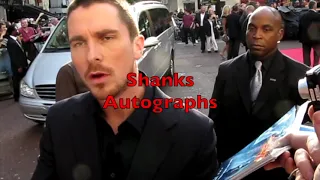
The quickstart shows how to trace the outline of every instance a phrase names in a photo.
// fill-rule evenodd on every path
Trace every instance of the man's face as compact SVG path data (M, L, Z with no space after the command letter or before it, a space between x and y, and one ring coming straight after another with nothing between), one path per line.
M22 40L22 34L21 34L17 32L16 31L17 35L17 40L21 42Z
M59 21L57 21L59 20L55 18L51 20L51 25L52 23L55 27L57 25Z
M144 46L144 40L142 36L135 37L133 41L130 38L128 29L124 22L119 17L118 10L112 5L105 3L97 3L85 8L81 7L74 10L70 15L68 19L68 33L71 49L72 60L76 68L82 79L99 101L100 100L105 100L108 95L117 96L126 89L127 83L127 73L136 72L137 68L135 60L141 58Z
M2 32L6 32L7 29L6 25L1 25L1 27L0 31Z
M28 23L27 20L22 20L21 22L21 26L25 28L26 27L28 27Z
M205 13L206 9L206 7L204 6L201 7L201 12L204 13Z
M259 12L255 14L249 19L247 32L246 35L247 39L247 43L251 53L260 57L262 57L273 51L277 46L277 42L281 40L283 36L283 29L281 28L281 24L279 24L275 18L275 17L272 12Z

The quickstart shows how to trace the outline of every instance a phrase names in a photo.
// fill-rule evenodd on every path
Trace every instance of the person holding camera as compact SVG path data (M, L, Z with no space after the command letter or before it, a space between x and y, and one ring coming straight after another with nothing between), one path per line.
M281 118L285 114L295 105L300 105L306 101L300 97L297 86L298 80L304 77L309 67L294 60L282 54L278 49L278 42L282 39L284 31L282 24L282 18L278 11L271 7L259 7L249 18L246 38L249 51L237 57L222 63L219 68L214 87L212 98L216 99L218 105L216 109L210 109L208 116L214 121L218 139L217 143L218 155L218 161L222 162L234 155L255 139ZM277 169L267 172L261 169L243 179L274 179L278 180L287 179L288 174L281 169Z

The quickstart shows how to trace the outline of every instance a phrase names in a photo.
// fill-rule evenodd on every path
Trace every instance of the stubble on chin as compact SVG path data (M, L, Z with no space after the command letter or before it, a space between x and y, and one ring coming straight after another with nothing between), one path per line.
M120 95L120 94L126 90L127 86L127 82L126 81L123 83L117 84L111 87L106 87L106 85L98 85L92 88L91 91L94 96L99 100L102 101L106 100L107 97L110 96L116 97Z

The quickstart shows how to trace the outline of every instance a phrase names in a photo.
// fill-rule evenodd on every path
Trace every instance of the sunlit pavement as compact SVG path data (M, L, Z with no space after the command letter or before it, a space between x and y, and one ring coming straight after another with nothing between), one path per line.
M21 113L18 104L9 99L0 101L0 180L13 180L18 179L25 180L29 180L35 167L38 154L38 145L43 127L25 119ZM199 43L195 46L189 45L186 46L182 43L177 43L176 48L175 69L180 75L193 76L195 84L193 87L167 87L163 88L164 92L173 97L181 97L179 98L191 97L195 98L198 94L205 98L210 98L218 68L218 66L222 61L219 53L201 53ZM293 41L281 42L280 48L292 48L301 47L300 43ZM221 51L223 47L223 42L219 41L218 44ZM205 109L200 109L203 113L207 114L209 110ZM244 52L243 47L240 52Z

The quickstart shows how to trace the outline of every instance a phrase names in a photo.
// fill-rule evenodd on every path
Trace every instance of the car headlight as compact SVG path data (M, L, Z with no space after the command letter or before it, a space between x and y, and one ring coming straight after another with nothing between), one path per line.
M31 88L22 80L20 84L20 94L25 97L31 98L35 98L35 96L34 89Z

